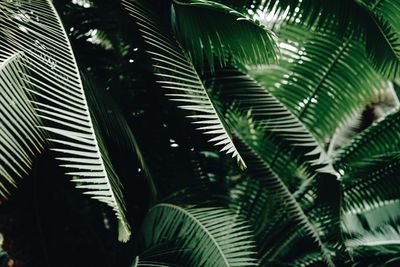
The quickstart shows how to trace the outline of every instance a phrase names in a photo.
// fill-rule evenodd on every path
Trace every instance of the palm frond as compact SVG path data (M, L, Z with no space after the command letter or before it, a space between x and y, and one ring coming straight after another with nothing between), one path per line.
M153 177L148 167L144 156L133 132L124 115L110 95L108 95L102 91L96 90L88 79L82 74L88 103L92 117L100 134L105 140L106 146L118 151L124 155L126 155L125 160L127 165L123 165L119 168L130 169L131 174L136 171L132 167L132 161L137 161L147 181L153 202L157 195L157 189L155 185ZM120 160L120 165L124 160Z
M312 34L306 29L299 27L285 26L280 29L282 58L277 67L254 68L249 70L249 74L281 101L312 132L321 144L329 141L336 129L344 123L353 115L367 104L376 99L378 95L384 91L386 85L370 65L361 43L349 37L340 37L330 33L317 32Z
M125 216L124 203L120 184L109 159L102 140L91 117L76 61L66 33L51 0L29 0L14 2L3 2L0 8L0 29L2 41L1 50L23 53L25 59L24 64L29 72L29 84L34 88L30 91L35 97L36 113L47 124L43 128L54 136L50 140L54 146L53 150L58 152L62 155L58 158L68 170L67 174L73 177L72 181L76 182L78 188L84 189L85 193L96 199L109 205L115 212L120 222L119 237L120 241L128 241L130 234L130 229Z
M227 6L213 1L203 0L174 0L173 26L177 35L188 52L195 65L202 65L205 58L212 70L214 67L214 55L221 64L223 64L230 60L234 62L245 64L267 64L276 61L278 50L273 33L259 22L251 18L248 14L239 12ZM239 39L243 41L238 42Z
M387 203L383 206L375 207L371 207L370 209L355 213L348 211L343 214L342 225L344 230L345 236L350 237L354 237L359 236L367 232L373 231L383 226L390 225L396 225L400 219L399 215L400 209L400 200L397 200Z
M345 193L344 206L345 210L353 213L357 213L374 208L380 207L385 205L400 198L400 191L397 185L400 177L400 154L398 153L387 154L369 158L353 164L348 170L342 178L342 182L344 186L344 195Z
M400 247L400 230L398 226L398 222L390 223L392 222L386 222L372 229L364 229L358 233L352 235L346 242L347 247L351 251L353 258L352 262L353 266L396 266L400 261L398 252ZM396 213L398 215L398 208Z
M316 28L318 29L333 25L337 28L338 32L345 34L350 25L354 27L353 31L359 30L358 26L363 21L365 13L362 13L362 8L354 1L339 0L334 2L326 1L298 0L271 0L267 1L264 1L259 5L255 7L264 13L273 12L283 16L286 23L295 24L312 28Z
M34 159L44 148L45 136L43 132L38 128L41 124L34 110L34 106L30 103L29 88L29 84L26 80L26 71L23 60L23 53L10 53L6 49L0 52L0 116L1 120L0 127L0 179L0 196L5 198L9 196L8 185L16 186L16 178L28 173Z
M387 77L393 80L400 77L400 24L398 15L400 12L400 0L384 1L371 1L361 0L357 2L361 5L371 14L371 18L367 24L367 50L376 68Z
M354 139L351 143L343 148L334 159L334 167L344 173L347 170L351 169L351 166L358 162L360 162L369 158L393 152L398 152L400 143L400 131L398 122L400 118L400 112L396 110L379 121L372 126L365 130L357 136Z
M226 111L225 117L227 122L235 132L248 128L252 130L259 140L263 140L266 149L261 155L264 161L281 177L285 177L285 182L293 181L299 177L309 177L317 170L334 172L333 168L328 163L326 155L315 139L297 118L270 93L252 78L245 74L234 69L225 69L216 71L211 79L211 85L215 94L214 99L219 99L220 104Z
M347 241L347 245L354 248L357 247L374 247L391 245L395 245L399 250L400 246L400 228L389 225L384 226L372 232L368 232L356 238L351 239Z
M254 136L242 132L237 136L243 143L242 148L243 154L248 164L248 175L254 179L262 181L262 185L261 190L266 190L269 202L272 198L277 201L272 201L274 212L278 211L275 215L274 219L268 218L266 222L271 221L255 232L261 233L258 239L261 243L262 248L261 252L262 256L261 262L271 262L278 257L282 257L287 249L302 237L306 236L311 237L322 253L322 257L329 266L334 266L334 262L332 252L333 248L336 244L335 237L330 234L335 233L339 226L339 202L333 198L329 199L321 197L321 192L327 190L316 185L320 183L325 185L330 184L329 188L330 192L335 191L336 177L329 174L320 174L321 180L316 179L312 190L308 190L298 196L294 195L283 181L283 177L278 177L270 168L266 162L259 156L267 149L263 144L262 140L253 138ZM319 212L319 215L311 214L307 211L307 206L313 206L313 208ZM254 202L251 206L253 209L250 214L257 210L262 210L262 208L255 208L256 205L263 205L263 203ZM283 242L277 242L278 235L290 236L290 238L285 238ZM247 195L241 201L246 202L250 199L256 199ZM251 193L260 195L260 190ZM290 231L284 227L291 225ZM277 231L278 228L284 231ZM257 217L256 213L253 217ZM262 226L262 224L256 226Z
M234 144L229 130L224 123L223 119L211 100L193 65L169 30L164 27L155 14L154 14L142 3L138 1L134 1L124 0L123 3L128 11L135 19L145 41L149 47L147 51L151 58L157 80L161 87L168 91L167 96L173 101L180 103L180 109L188 110L196 114L187 116L192 119L194 124L200 125L199 129L205 134L215 136L209 140L218 146L223 146L221 150L235 158L241 168L245 169L245 164Z
M360 0L332 2L326 1L316 2L311 0L299 1L268 1L259 7L266 12L275 12L283 15L286 23L301 25L306 25L311 28L315 28L319 29L333 26L336 32L342 35L351 34L355 34L359 37L366 36L366 49L376 68L378 70L387 77L392 79L399 76L399 64L400 60L399 55L399 24L397 15L400 10L400 3L398 0L394 1L374 1Z
M172 204L165 203L161 203L151 209L145 219L144 224L144 239L145 247L151 247L172 240L181 239L179 243L179 248L184 249L176 255L185 262L185 266L252 266L257 266L254 256L254 242L250 230L246 223L225 208L211 207L183 207Z
M310 133L304 127L283 105L261 86L248 76L236 70L230 69L214 72L210 82L214 89L216 95L214 99L220 98L219 105L225 105L227 121L238 139L238 145L248 165L247 173L252 179L242 188L237 188L235 199L238 200L237 211L248 218L256 228L256 232L263 264L272 264L276 259L284 256L289 247L305 236L312 237L322 251L323 258L333 265L332 254L328 240L332 241L335 237L329 235L339 229L339 198L329 203L317 200L321 190L326 191L317 184L327 184L329 180L337 184L336 173L327 161L326 155ZM320 219L320 214L326 214L325 221ZM292 192L297 189L301 190L295 196ZM284 236L288 242L282 238L281 243L276 240ZM311 206L316 213L310 212ZM329 187L330 192L336 187Z

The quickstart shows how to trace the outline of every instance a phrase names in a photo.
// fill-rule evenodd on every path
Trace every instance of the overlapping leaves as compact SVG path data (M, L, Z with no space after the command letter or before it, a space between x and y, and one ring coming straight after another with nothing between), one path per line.
M277 48L273 33L259 22L251 18L248 14L239 12L227 6L212 1L204 0L174 0L173 26L177 35L188 52L195 65L202 65L205 59L212 70L214 67L214 57L222 64L232 61L244 64L267 64L275 61L277 57Z
M300 119L307 128L311 131L321 144L328 142L337 129L365 105L376 99L377 95L383 92L386 86L380 77L370 65L362 47L361 43L349 37L340 37L322 32L312 34L304 28L299 27L285 26L280 30L282 55L282 59L278 66L252 69L249 74L281 101L296 116Z
M257 266L254 249L255 245L248 225L242 220L233 214L229 209L214 207L179 206L174 204L165 203L161 203L151 209L145 219L144 224L144 240L145 248L149 248L173 241L176 247L175 257L177 261L185 266L218 266L222 267L241 266Z
M25 81L29 83L30 92L35 96L36 113L47 125L41 128L52 134L51 141L53 145L53 150L59 152L59 159L68 170L67 174L73 177L73 181L77 183L77 187L84 189L85 193L109 205L115 212L120 222L119 237L121 241L128 241L130 234L130 228L126 219L121 186L107 154L103 141L96 130L96 126L91 117L78 68L66 33L51 1L45 0L19 1L2 1L0 8L0 20L1 46L0 51L10 51L23 54L24 58L24 65L28 71Z
M167 96L173 101L177 102L180 108L196 113L189 116L203 133L215 136L208 141L222 147L221 151L225 151L235 157L240 167L245 169L245 164L233 142L229 130L224 123L223 119L219 114L193 65L179 44L171 33L154 13L142 3L138 1L127 1L123 2L127 10L134 18L145 41L149 47L147 51L151 58L157 80L161 87L167 90Z

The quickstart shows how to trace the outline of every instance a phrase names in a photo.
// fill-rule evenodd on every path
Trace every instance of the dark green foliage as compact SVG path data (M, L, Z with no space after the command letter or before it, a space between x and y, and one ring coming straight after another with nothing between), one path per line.
M248 14L239 12L221 4L206 0L176 0L173 5L173 26L177 35L180 39L187 50L195 65L202 65L205 59L212 70L214 67L214 60L217 59L220 63L225 64L230 61L243 64L265 64L275 62L277 55L277 47L275 42L273 33L258 21L252 19ZM242 42L237 42L238 39L242 39Z
M278 66L251 70L250 74L261 84L289 108L292 113L299 118L321 143L329 142L335 131L364 106L376 99L378 94L382 93L386 85L370 65L360 42L348 37L340 37L329 32L322 32L308 36L308 31L299 27L289 26L283 26L279 31L281 42L285 44L282 48L282 58Z
M105 260L93 261L96 266L263 266L395 266L399 261L400 192L398 185L400 160L397 98L399 71L400 2L396 0L302 1L161 0L83 1L12 0L0 4L0 193L2 197L14 196L17 176L26 176L21 185L24 196L33 181L34 201L35 235L42 242L34 250L44 257L42 266L47 266L65 250L76 248L75 253L81 256L86 247L89 255L100 254ZM56 183L62 175L58 166L66 168L66 172L80 191L109 205L110 209L80 198L70 185ZM127 244L117 244L114 234L118 229L120 241L128 241L131 224L135 232ZM388 116L387 98L397 107ZM88 266L88 260L74 262L77 267ZM14 199L6 203L6 213L11 211ZM0 214L0 231L11 231L2 226L3 210ZM21 236L31 230L18 225ZM347 137L342 148L335 139ZM69 216L68 203L78 211ZM65 259L59 266L71 266L71 261ZM60 248L52 245L59 238ZM52 158L62 161L57 167Z

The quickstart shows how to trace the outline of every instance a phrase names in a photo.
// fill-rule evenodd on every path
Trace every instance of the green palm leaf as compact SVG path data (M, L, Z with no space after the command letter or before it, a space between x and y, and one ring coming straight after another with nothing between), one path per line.
M315 139L296 117L271 94L252 78L245 74L234 69L225 69L216 71L210 82L216 95L212 99L219 99L220 105L225 107L226 113L226 119L228 123L234 131L240 131L247 128L251 129L256 134L260 131L260 139L263 139L266 150L262 153L262 157L268 164L280 177L284 177L285 182L293 182L300 177L310 177L316 170L329 169L334 172L332 167L327 165L327 157Z
M353 30L360 29L355 26L363 21L364 15L362 12L362 8L354 1L339 0L334 2L326 0L324 1L302 0L270 0L268 1L264 1L259 5L253 8L261 10L265 13L273 12L278 15L282 15L285 21L291 24L296 24L309 27L323 28L327 26L335 26L339 32L345 33L350 23L355 27Z
M326 241L335 238L329 235L338 229L339 201L323 204L314 198L320 194L322 189L317 184L332 181L337 184L335 171L327 162L326 156L313 137L295 117L273 96L269 92L248 76L236 70L230 69L214 72L210 82L214 89L216 95L214 99L220 98L219 105L225 105L227 122L234 131L234 135L239 139L239 147L248 165L248 174L257 181L250 180L243 190L239 190L240 213L246 215L256 227L256 232L263 264L271 264L274 260L284 256L290 246L303 237L305 233L318 244L326 261L333 265L332 254ZM299 199L291 193L300 187L303 183L308 185L299 195ZM291 232L281 227L292 224ZM320 214L326 214L325 221L319 219ZM261 180L260 187L253 188ZM309 212L310 207L317 213ZM287 242L279 238L287 237ZM327 234L321 237L321 233Z
M270 12L276 13L276 16L282 15L287 23L315 28L319 29L333 26L335 31L341 35L351 34L355 34L360 37L365 36L367 41L366 46L369 55L373 62L376 69L386 76L392 79L398 77L400 60L399 53L399 31L400 33L398 14L400 10L400 2L397 0L392 1L386 0L368 1L370 0L354 0L350 1L342 0L333 2L331 1L320 1L304 0L300 1L282 0L271 0L260 4L254 9L260 9L266 14Z
M355 215L351 214L346 214L344 221L344 225L348 236L346 244L353 256L353 266L396 266L400 259L398 257L398 251L400 247L399 230L398 223L399 219L398 215L400 206L396 203Z
M123 153L125 160L119 160L120 167L121 169L130 170L130 174L137 170L132 168L132 161L137 161L147 180L147 184L151 194L151 200L154 201L157 196L157 189L155 185L153 177L148 167L144 156L134 134L121 110L112 98L112 96L105 93L94 88L88 79L84 79L84 85L86 92L88 103L92 117L100 136L104 138L105 147L116 150L120 153ZM131 177L127 177L129 180Z
M41 124L34 111L34 107L30 102L29 90L30 86L26 79L26 70L24 66L23 57L23 53L10 53L6 50L0 52L0 116L1 120L0 127L0 177L5 180L0 180L0 196L6 198L9 194L7 185L16 186L15 177L22 177L32 166L33 159L42 151L45 138L44 133L37 127Z
M214 66L214 55L222 65L229 60L246 64L267 64L275 61L278 48L275 43L274 36L268 29L259 22L251 18L245 13L241 13L222 4L206 0L174 0L173 25L176 33L185 48L195 64L201 66L205 58L213 70ZM236 40L243 40L239 42Z
M352 142L341 150L334 160L334 164L335 168L344 172L352 168L351 166L358 162L361 162L369 158L393 152L398 152L400 145L400 131L399 127L400 112L396 111L388 115L383 119L373 125L354 138Z
M239 139L243 141L242 151L248 165L248 175L254 179L261 181L261 186L258 190L242 192L243 197L238 201L242 203L254 202L247 206L252 208L243 214L254 214L249 218L257 218L265 223L260 224L258 220L252 223L258 222L256 226L257 239L259 243L262 265L270 264L275 260L282 261L281 257L284 257L287 252L297 241L305 236L311 238L318 247L325 262L330 266L334 266L332 251L337 244L335 238L332 234L337 235L339 212L339 202L332 198L328 200L321 197L321 193L326 190L317 184L330 184L329 191L332 193L339 186L332 186L336 183L336 177L328 174L321 174L314 180L312 189L298 195L291 192L288 187L283 181L284 177L279 177L273 172L265 161L260 157L268 148L263 145L262 139L241 132ZM273 212L263 211L266 209L265 204ZM264 217L269 214L275 216L274 218ZM317 214L313 214L310 208L311 206ZM261 199L267 200L267 203L262 203ZM260 198L264 190L266 195ZM257 214L256 211L261 211L261 214ZM259 218L262 213L263 217Z
M350 165L351 166L342 178L342 182L344 186L344 195L345 193L344 206L345 210L353 213L357 213L374 208L385 206L387 204L400 198L400 191L397 185L400 175L400 154L398 153L386 154L369 158Z
M371 15L372 19L368 22L367 37L367 49L376 68L387 77L394 79L400 77L400 22L399 18L400 8L400 0L380 0L374 1L358 0L359 4L363 6Z
M400 230L398 227L394 227L390 225L385 226L372 232L368 232L356 238L351 239L347 241L347 245L354 248L365 247L376 247L388 245L395 245L399 250L400 246Z
M78 68L67 36L55 9L51 2L47 0L34 0L30 1L3 2L0 8L0 26L3 42L0 50L23 53L26 67L29 71L29 83L33 88L30 92L35 95L36 113L48 125L42 128L55 136L50 139L54 146L53 150L62 155L58 158L68 170L67 174L73 177L73 181L91 197L107 204L114 210L120 222L119 237L120 241L128 241L130 234L130 228L126 220L124 204L120 184L110 161L102 140L91 117Z
M373 101L387 86L369 64L368 59L363 50L361 43L348 37L339 37L329 32L311 34L303 28L286 26L281 29L280 34L282 38L282 59L278 66L273 68L266 67L261 69L257 68L249 70L249 75L253 77L283 103L311 131L321 144L328 142L336 130L365 105Z
M163 203L157 205L150 210L144 221L144 242L146 248L161 244L170 241L179 240L178 247L181 251L177 254L178 258L184 261L186 266L227 266L253 266L257 265L254 256L254 244L251 233L246 223L229 211L229 209L214 207L183 207L172 204Z
M153 13L138 1L129 1L123 1L125 7L136 20L142 35L149 47L148 53L151 57L157 81L162 87L168 91L167 95L173 102L182 103L179 108L197 113L189 116L204 134L216 136L209 140L218 146L223 146L221 150L235 157L240 167L245 169L245 164L234 144L231 138L230 132L224 124L223 118L218 113L218 111L212 102L197 72L177 41L171 36L171 32L166 29Z

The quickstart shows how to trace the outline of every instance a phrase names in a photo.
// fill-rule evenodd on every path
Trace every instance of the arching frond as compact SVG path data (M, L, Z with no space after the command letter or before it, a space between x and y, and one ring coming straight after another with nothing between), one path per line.
M227 121L233 130L240 149L248 165L247 174L252 178L241 188L237 188L235 197L238 202L238 212L250 219L256 230L258 244L262 265L267 265L275 262L282 261L290 247L304 237L313 239L322 252L321 258L333 265L331 246L330 242L335 238L330 235L339 229L339 198L325 202L319 202L320 190L325 191L318 184L337 183L334 169L327 163L326 156L313 137L304 127L297 118L293 115L272 95L250 77L236 70L217 70L209 81L219 99L219 105L225 105ZM295 196L292 192L299 188L300 192ZM319 219L322 213L325 220ZM331 185L330 192L336 188ZM310 212L311 207L316 212ZM304 183L304 188L300 187Z
M327 26L334 26L336 32L343 35L350 33L360 36L366 35L366 48L377 70L386 76L392 79L399 77L399 66L400 62L399 51L399 37L399 21L397 15L400 10L400 2L397 0L392 1L386 0L368 1L370 0L353 0L349 1L343 0L333 2L331 1L320 1L304 0L300 1L276 0L271 1L266 1L258 6L258 9L264 9L263 13L272 12L283 15L285 21L292 24L301 25L306 25L311 28L323 28Z
M120 184L108 156L101 138L91 117L77 64L66 33L55 9L50 0L23 0L2 2L0 9L0 37L2 41L0 50L24 54L24 64L29 71L29 75L27 80L32 88L31 92L35 97L36 113L48 126L42 127L54 136L50 140L54 145L52 149L62 155L58 158L68 170L67 174L73 177L73 181L91 197L107 204L114 210L120 222L119 237L120 241L128 241L130 234L130 229L125 216L124 203Z
M226 120L233 130L239 132L243 129L250 128L264 142L265 148L261 156L269 164L270 168L286 181L294 182L297 177L311 177L315 170L321 170L334 172L332 167L328 163L325 153L310 133L296 117L271 94L253 79L247 75L234 69L217 70L210 81L216 95L214 99L219 99L220 105L225 107L226 111Z
M370 222L367 218L359 217L368 221L360 222L362 221L357 222L361 226L356 226L358 231L350 235L346 242L347 247L351 251L353 258L352 262L353 266L396 266L400 262L400 258L398 257L398 253L400 246L400 230L398 226L398 206L394 214L397 215L397 221L392 221L382 222L378 225L372 228L366 228ZM381 220L381 217L375 215L370 217L374 222L376 219ZM384 215L381 212L380 215Z
M86 91L87 98L92 117L96 124L100 135L104 137L107 148L110 147L116 151L125 155L126 165L123 165L119 168L129 169L131 174L137 170L132 168L132 162L137 161L147 180L147 184L151 194L152 201L156 200L157 190L153 178L140 147L132 130L129 125L127 120L124 115L110 95L107 94L94 88L88 79L84 79L84 84ZM120 160L120 163L125 160Z
M387 77L393 79L400 77L400 22L398 14L400 13L400 0L380 0L376 1L360 0L356 1L367 10L371 14L371 18L368 20L367 27L367 50L369 53L376 68Z
M395 245L399 250L400 246L400 230L398 227L394 227L390 225L388 225L374 231L366 233L357 238L351 239L347 241L347 245L354 248L359 247L373 247Z
M307 30L297 27L285 26L279 32L282 39L281 47L283 55L278 67L272 68L268 67L251 69L248 74L253 77L289 108L291 112L300 119L322 144L329 141L336 129L367 104L376 99L379 94L384 92L386 85L370 65L360 42L354 40L349 37L339 37L329 33L318 33L310 34Z
M345 196L344 205L345 210L355 213L383 206L400 198L400 190L397 185L400 177L400 154L398 153L387 154L375 157L371 157L353 164L348 170L342 178Z
M393 152L398 152L400 145L400 127L398 122L400 119L400 112L396 110L392 113L370 127L354 138L354 140L348 145L343 148L334 160L334 165L336 169L341 169L343 171L350 169L355 163L360 162L369 158Z
M262 217L268 224L256 224L256 227L263 227L255 231L260 234L257 239L261 244L261 262L267 265L284 256L290 247L303 237L310 237L318 247L325 262L330 266L334 266L333 254L332 249L337 245L335 236L339 227L339 199L329 197L322 197L326 188L319 186L323 184L328 185L331 193L339 189L335 176L328 174L321 174L319 178L315 179L311 190L305 190L306 192L296 196L292 193L284 182L282 177L278 177L269 167L267 163L260 157L268 148L263 145L263 141L251 134L242 131L237 137L243 142L242 152L248 164L248 175L254 179L262 181L262 187L258 191L248 192L245 197L241 199L244 202L256 199L250 206L252 209L250 215L257 210L259 211L265 208L262 202L256 201L264 189L267 193L268 201L271 201L274 218L270 218ZM308 211L312 206L317 214ZM259 205L261 208L254 208ZM271 213L261 213L265 215ZM257 218L256 213L253 217ZM277 241L278 238L283 240Z
M16 186L16 178L28 173L34 159L43 149L45 138L44 133L38 128L41 124L34 111L34 107L30 102L29 90L30 86L28 82L23 60L23 53L14 53L12 54L7 51L0 51L0 197L6 198L9 194L7 186Z
M148 53L151 57L157 81L168 93L166 95L173 101L178 102L181 109L188 110L197 114L188 116L193 120L195 125L200 125L199 129L205 134L215 136L209 140L218 146L222 146L221 151L225 151L236 159L241 168L245 168L245 164L234 144L229 130L224 123L223 119L211 100L193 65L169 30L167 30L157 16L141 2L134 0L123 0L125 7L134 18L144 39L148 46Z
M285 21L291 24L295 24L312 28L323 28L327 26L335 26L339 32L343 33L344 35L350 24L354 27L354 31L359 30L358 26L364 21L365 15L362 8L357 4L356 0L346 1L348 0L339 0L334 2L329 1L297 0L268 0L261 3L254 7L254 9L262 10L263 13L273 12L282 15Z
M205 58L211 67L214 68L214 55L222 65L230 60L244 64L266 64L276 61L278 48L275 42L273 33L259 22L251 18L248 14L239 12L227 6L212 1L204 0L174 0L174 6L173 20L175 31L189 55L196 65L202 65Z
M173 240L178 240L178 246L181 250L174 256L184 262L186 266L219 266L223 267L240 266L257 266L254 256L254 243L249 227L246 223L229 211L229 209L214 207L183 207L172 204L165 203L161 203L151 209L145 219L144 224L144 242L146 248Z

